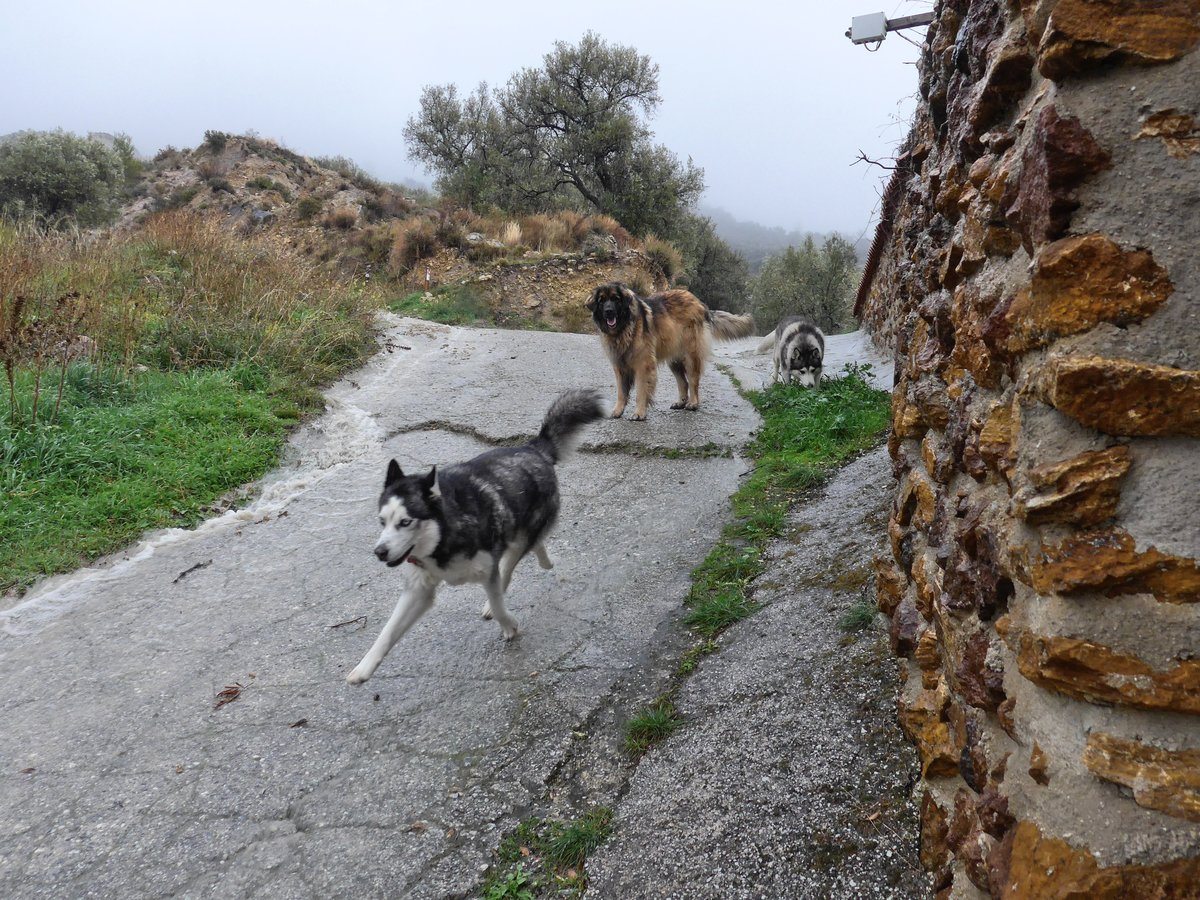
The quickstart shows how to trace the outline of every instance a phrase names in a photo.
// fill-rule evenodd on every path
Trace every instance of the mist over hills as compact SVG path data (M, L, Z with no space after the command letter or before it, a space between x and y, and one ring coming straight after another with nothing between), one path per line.
M797 229L785 229L779 226L769 226L750 220L739 219L724 208L701 203L697 210L700 214L711 219L718 235L747 260L751 274L757 274L767 257L780 253L789 246L800 245L809 235L819 245L830 232L804 231ZM871 241L871 233L866 229L862 235L842 235L853 243L860 264L864 260Z

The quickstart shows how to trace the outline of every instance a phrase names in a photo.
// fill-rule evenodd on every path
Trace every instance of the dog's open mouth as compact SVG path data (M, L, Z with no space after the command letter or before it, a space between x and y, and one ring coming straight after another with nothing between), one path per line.
M617 318L615 314L611 313L606 314L606 319L605 319L607 327L611 329L616 327L617 323Z
M395 567L406 561L409 555L415 548L415 542L404 553L393 560L389 559L386 564L389 567Z

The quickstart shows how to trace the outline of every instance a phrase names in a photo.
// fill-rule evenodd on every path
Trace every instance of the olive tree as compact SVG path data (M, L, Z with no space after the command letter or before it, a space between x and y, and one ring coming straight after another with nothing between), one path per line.
M484 84L462 96L454 85L427 86L422 93L419 112L408 121L405 133L411 155L437 174L440 189L463 203L496 206L513 212L542 210L559 206L585 207L613 216L634 233L670 233L678 229L680 217L696 202L704 188L703 170L654 142L648 123L660 103L657 64L631 47L610 44L590 31L576 45L558 41L539 67L522 69L497 89Z

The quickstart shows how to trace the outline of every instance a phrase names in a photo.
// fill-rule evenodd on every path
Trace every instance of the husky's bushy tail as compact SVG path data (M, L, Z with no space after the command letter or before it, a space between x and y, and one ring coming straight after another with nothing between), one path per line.
M554 401L546 414L539 433L533 443L544 448L552 460L557 463L572 448L574 440L583 426L604 417L599 395L591 389L565 391Z
M710 325L714 337L718 340L726 341L733 340L751 335L754 329L753 317L749 314L736 315L723 311L709 309L706 318Z
M760 354L768 353L774 348L776 341L776 336L773 330L758 346L756 352Z

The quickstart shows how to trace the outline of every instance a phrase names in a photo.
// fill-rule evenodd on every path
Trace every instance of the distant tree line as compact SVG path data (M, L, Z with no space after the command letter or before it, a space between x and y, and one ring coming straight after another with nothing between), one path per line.
M753 313L761 330L766 331L786 315L801 315L807 317L827 333L837 333L846 329L852 322L852 294L858 279L857 257L853 244L839 234L831 234L819 245L810 235L798 246L789 247L781 253L767 258L758 274L749 281L744 310Z

